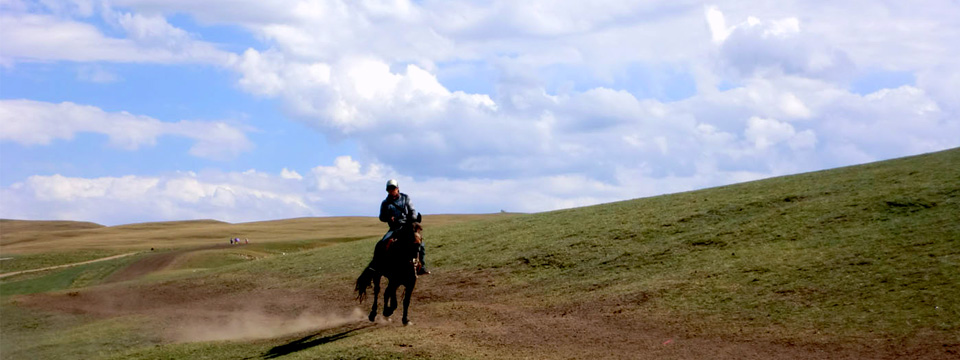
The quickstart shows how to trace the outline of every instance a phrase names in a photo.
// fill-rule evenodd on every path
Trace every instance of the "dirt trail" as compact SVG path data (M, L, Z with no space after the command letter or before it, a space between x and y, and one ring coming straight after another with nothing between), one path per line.
M164 336L171 342L283 337L294 332L321 331L337 326L376 332L417 331L457 343L468 344L485 352L481 357L501 358L628 359L685 359L696 358L729 359L893 359L901 358L930 359L950 358L960 351L960 344L934 339L919 339L915 342L863 340L846 342L825 340L800 342L744 337L740 335L704 336L697 329L648 317L641 311L620 311L630 299L612 299L604 302L551 307L505 301L509 286L498 286L499 276L493 271L449 272L435 271L434 275L422 277L415 293L411 318L416 324L415 331L395 325L383 324L371 327L363 318L371 303L366 303L359 309L350 291L352 285L347 281L337 281L296 289L271 289L269 285L277 280L266 277L241 277L219 285L199 279L148 285L134 283L105 285L64 294L36 294L19 297L17 301L21 306L108 317L141 314L162 320ZM143 263L143 268L162 268L162 260Z
M174 250L173 251L163 252L143 258L112 274L104 282L111 283L135 279L150 273L163 270L171 264L179 257L190 252L220 248L230 247L232 245L219 244L207 246ZM131 252L87 261L60 265L36 269L25 270L0 274L0 278L22 274L75 266L120 258L141 253L139 252Z
M220 248L225 248L233 245L217 244L208 246L176 250L160 253L141 259L126 267L117 271L105 279L105 283L110 283L130 280L135 279L153 272L164 270L179 257L190 252Z
M111 260L136 254L139 252L132 252L123 254L106 257L87 261L68 264L65 264L54 266L36 269L25 270L19 271L0 274L0 278L22 274L62 268L75 266L110 260Z

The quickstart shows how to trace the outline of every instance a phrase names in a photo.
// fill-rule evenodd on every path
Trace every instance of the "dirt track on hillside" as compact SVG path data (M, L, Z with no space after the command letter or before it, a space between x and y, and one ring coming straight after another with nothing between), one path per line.
M109 283L131 280L135 279L153 272L162 271L172 264L177 258L187 253L204 250L221 248L225 248L238 245L220 244L208 246L176 250L158 253L141 259L110 275L104 282Z
M218 244L208 246L175 250L166 252L162 252L143 258L112 274L104 282L109 283L117 282L135 279L153 272L164 270L173 263L176 259L185 254L191 252L220 248L225 248L239 245ZM0 274L0 278L27 273L43 271L75 266L111 260L137 254L140 252L132 252L86 261L59 265L37 269L24 270Z
M533 308L497 302L496 298L504 292L488 272L438 272L422 279L415 295L411 317L417 325L409 331L424 328L458 341L476 344L506 358L653 359L687 359L696 358L729 359L894 359L904 358L933 359L953 358L960 353L960 345L930 339L913 343L867 340L843 343L787 342L745 338L733 334L716 337L697 335L697 330L645 318L641 312L623 312L623 304L635 299L624 299L566 308ZM134 283L106 285L63 294L39 294L20 297L16 301L24 307L108 317L121 315L140 314L161 319L163 335L170 342L271 338L299 332L338 328L348 332L371 331L405 331L395 325L370 326L364 318L370 302L359 308L353 300L351 283L333 283L320 287L295 290L266 290L271 279L239 278L226 288L206 287L202 280L171 282L147 286ZM139 261L116 275L115 281L142 276L146 270L161 270L184 251L160 254Z
M137 254L137 252L131 252L97 259L69 264L65 264L53 266L37 269L32 269L12 272L0 274L0 278L22 274L56 269L76 266L93 263L115 259Z

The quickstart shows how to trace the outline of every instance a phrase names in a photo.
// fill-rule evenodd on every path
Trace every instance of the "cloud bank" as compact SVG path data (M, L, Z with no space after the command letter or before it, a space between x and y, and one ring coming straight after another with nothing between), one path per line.
M122 215L93 209L97 203L119 208L167 208L143 219L215 218L232 221L311 215L373 215L386 178L397 178L426 212L541 211L693 189L935 151L960 145L958 47L951 41L960 35L960 7L950 1L934 1L921 8L879 3L816 3L792 1L767 4L625 1L482 2L412 1L202 1L114 0L108 4L78 1L44 5L40 12L25 5L4 15L4 31L25 36L4 47L4 64L35 61L199 63L233 73L237 90L254 97L275 100L287 120L299 122L335 141L351 141L358 149L310 169L284 169L277 173L195 172L145 176L124 174L91 179L44 175L33 176L3 190L6 198L24 206L17 215L5 209L3 216L55 217L114 222ZM152 145L162 136L184 136L196 142L190 154L207 158L232 158L255 147L240 129L216 122L163 123L145 116L105 112L93 106L4 99L0 111L5 111L3 140L34 146L71 138L77 132L105 133L115 147L130 150ZM186 14L203 26L237 26L262 42L233 54L167 21L174 14ZM888 72L909 72L917 81L855 89L854 82ZM106 25L90 24L97 13Z
M57 104L20 99L22 100L0 100L0 122L4 130L0 133L0 140L14 142L25 145L47 145L56 140L71 140L76 133L85 132L105 134L109 139L110 145L123 150L136 150L143 146L153 146L161 136L178 136L192 139L196 142L189 150L190 155L215 160L230 159L245 151L249 151L254 147L242 130L222 122L181 121L174 123L161 121L145 116L138 116L123 112L110 113L93 106L75 104L68 102Z

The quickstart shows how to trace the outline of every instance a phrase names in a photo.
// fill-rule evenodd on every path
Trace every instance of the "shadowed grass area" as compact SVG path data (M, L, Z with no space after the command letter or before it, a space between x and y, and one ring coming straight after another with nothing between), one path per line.
M161 342L150 329L149 319L134 316L121 318L101 319L70 314L40 313L19 308L8 304L8 300L4 300L2 329L3 335L1 342L4 359L30 359L101 358L113 353L121 352L135 346L142 347Z
M389 329L372 327L364 322L305 334L297 334L277 339L239 342L185 343L135 349L117 353L104 359L151 359L166 358L215 359L404 359L410 358L425 359L482 359L487 357L471 351L469 346L452 339L442 339L429 330L409 331L396 332Z

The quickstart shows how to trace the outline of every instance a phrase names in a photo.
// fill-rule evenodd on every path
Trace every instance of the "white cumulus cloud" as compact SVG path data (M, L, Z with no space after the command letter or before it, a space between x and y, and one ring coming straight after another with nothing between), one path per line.
M56 140L71 140L76 133L85 132L107 134L111 145L128 150L135 150L143 146L154 146L160 136L171 135L192 138L195 142L189 151L191 155L208 159L223 160L232 158L243 152L251 150L253 145L241 129L221 122L180 121L175 123L165 122L145 116L132 114L125 112L107 112L97 107L66 102L57 104L30 100L0 100L0 124L3 130L0 134L0 140L14 142L25 145L46 145Z
M642 171L618 171L615 183L602 182L580 174L571 174L499 180L442 178L418 180L378 163L362 163L349 157L340 157L333 164L318 166L301 179L272 175L256 171L235 172L177 173L160 176L135 176L83 178L58 175L34 176L0 190L5 206L0 207L0 217L19 219L58 219L91 221L107 225L152 221L165 221L191 219L214 219L232 222L240 222L309 216L346 215L377 216L380 202L385 196L384 185L387 178L398 178L401 190L411 196L418 210L428 215L447 213L489 213L501 211L534 212L588 205L653 194L663 190L678 191L714 184L720 179L725 182L754 179L760 175L744 173L723 174L704 166L704 172L692 177L653 178Z
M806 130L800 133L797 132L792 125L772 119L768 119L757 117L751 117L748 121L747 127L744 132L746 139L752 142L757 149L763 150L781 143L789 142L790 146L796 148L812 148L816 142L816 135L810 130Z
M0 16L0 27L3 33L4 45L0 60L10 65L16 62L37 62L60 61L89 62L103 61L110 62L157 63L169 64L188 63L226 64L233 55L219 49L213 44L196 39L185 31L172 26L161 16L146 16L138 14L106 12L107 20L115 23L126 33L126 37L110 37L95 26L79 19L51 14L14 11L4 11ZM89 17L87 9L83 8L78 14Z
M307 204L297 184L283 178L265 182L260 174L205 174L178 173L159 177L126 176L120 177L78 178L58 175L46 176L34 176L1 190L5 205L1 211L4 218L87 220L110 225L135 222L192 219L214 219L237 222L316 215L320 214Z
M715 6L707 9L707 19L714 43L718 43L722 66L741 76L747 77L772 73L798 74L818 78L843 78L851 76L854 65L846 53L814 35L802 31L799 19L792 17L764 21L750 16L746 21L727 28L723 14Z

